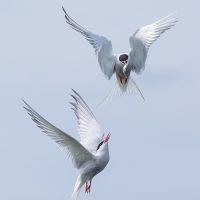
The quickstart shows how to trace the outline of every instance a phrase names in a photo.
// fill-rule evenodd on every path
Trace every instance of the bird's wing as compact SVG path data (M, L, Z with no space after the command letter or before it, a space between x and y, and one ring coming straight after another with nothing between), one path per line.
M148 25L145 26L139 29L129 38L130 48L131 48L129 54L128 67L135 71L135 72L139 74L143 71L145 67L145 63L149 47L153 44L153 42L157 40L161 35L163 33L167 30L174 26L177 21L177 18L176 18L171 14L159 20L152 24Z
M74 90L72 90L73 92L73 94L71 95L75 101L76 102L71 102L72 106L73 106L72 109L73 109L77 119L77 125L80 136L80 141L83 146L89 151L93 153L95 153L98 146L101 141L102 141L103 135L101 131L98 123L94 115L86 103L80 95Z
M87 30L75 22L66 12L64 8L63 9L63 10L65 14L66 21L71 27L72 28L80 33L84 36L86 40L88 40L95 50L95 52L98 57L98 61L102 71L109 80L114 72L114 69L116 61L116 57L114 55L111 41L106 38L106 37L95 34Z
M94 159L94 156L83 146L75 139L69 135L65 133L50 123L41 116L30 106L24 101L23 101L25 104L24 108L26 109L28 113L31 117L38 127L42 129L42 131L52 138L64 151L68 153L69 157L71 157L73 163L75 167L79 169L83 164L90 160Z

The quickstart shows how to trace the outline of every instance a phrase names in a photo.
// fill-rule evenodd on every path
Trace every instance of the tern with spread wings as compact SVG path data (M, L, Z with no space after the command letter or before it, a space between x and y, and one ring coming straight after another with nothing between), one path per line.
M174 26L178 19L172 16L174 15L169 15L149 25L147 25L136 30L135 33L130 36L129 41L130 45L130 49L129 53L125 54L115 54L113 50L111 41L105 37L96 34L86 29L73 20L67 13L63 7L63 10L65 14L66 22L75 30L82 34L85 38L93 47L98 58L99 65L102 71L109 80L114 73L116 74L117 81L116 85L111 91L105 99L105 102L111 100L113 96L122 94L127 92L132 93L136 88L144 100L143 95L136 84L130 76L131 70L137 74L141 74L145 68L145 64L149 48L153 42L157 40L164 32Z
M30 106L24 101L25 105L24 107L38 127L42 129L42 131L52 138L71 158L75 168L79 169L79 174L76 182L72 196L73 200L77 199L80 192L82 185L86 184L85 192L88 193L90 192L91 184L93 177L103 170L109 162L109 155L108 142L110 137L109 133L105 138L100 129L98 123L94 115L86 103L82 98L77 92L73 90L72 96L74 100L71 104L77 119L78 126L78 130L80 135L80 143L75 139L66 133L62 131L50 123L41 116Z

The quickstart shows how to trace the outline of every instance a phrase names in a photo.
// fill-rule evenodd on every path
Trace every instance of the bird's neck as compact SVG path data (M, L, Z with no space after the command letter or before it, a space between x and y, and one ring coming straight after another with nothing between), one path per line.
M109 153L108 143L107 143L104 145L98 150L96 155L99 156L104 156L104 155Z

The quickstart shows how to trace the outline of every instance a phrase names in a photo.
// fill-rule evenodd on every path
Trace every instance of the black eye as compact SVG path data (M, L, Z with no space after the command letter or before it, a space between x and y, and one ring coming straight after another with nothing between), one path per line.
M103 140L98 146L96 152L98 150L103 143Z

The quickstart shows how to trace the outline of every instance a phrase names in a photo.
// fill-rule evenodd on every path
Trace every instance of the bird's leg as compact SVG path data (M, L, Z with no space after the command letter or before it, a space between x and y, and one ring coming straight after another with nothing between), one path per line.
M88 182L86 182L86 186L85 193L88 193Z
M118 73L117 76L117 81L118 79L121 83L122 85L121 77Z
M86 188L85 192L88 193L90 192L90 186L89 182L86 182Z
M123 86L124 84L124 80L123 82L124 78L119 75L118 76L120 81Z
M128 78L125 78L125 85L127 82Z
M86 182L86 188L85 192L88 193L90 193L91 187L91 179L90 182Z
M119 76L120 81L123 86L127 83L128 78L126 77L121 77Z
M90 193L91 189L91 186L92 180L90 180L89 191Z
M122 85L123 85L122 81L124 80L120 77L120 81Z

